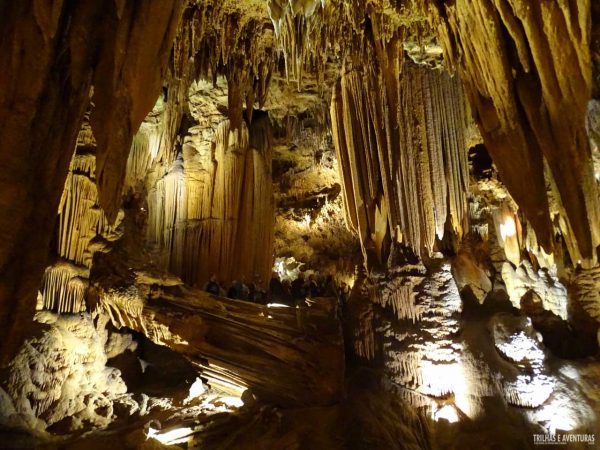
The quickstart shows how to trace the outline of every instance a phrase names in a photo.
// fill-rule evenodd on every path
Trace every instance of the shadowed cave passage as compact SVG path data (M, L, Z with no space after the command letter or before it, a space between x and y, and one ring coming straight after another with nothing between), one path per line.
M600 265L600 152L600 7L593 1L456 0L451 2L424 0L204 0L44 2L24 1L1 4L0 147L0 447L14 449L477 449L596 448L600 437Z

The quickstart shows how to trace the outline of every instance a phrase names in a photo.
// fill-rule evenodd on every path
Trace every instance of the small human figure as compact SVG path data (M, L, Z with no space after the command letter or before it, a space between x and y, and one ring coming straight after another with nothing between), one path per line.
M205 291L213 295L218 296L220 295L221 287L218 281L217 282L217 277L215 273L212 273L208 282L206 283L205 287Z
M248 293L246 298L251 301L253 301L255 300L254 296L255 297L256 290L257 290L255 282L252 281L247 285L248 289Z
M254 302L260 304L266 304L267 302L267 293L263 286L262 280L259 278L256 284L256 286L253 298Z
M286 304L290 306L294 306L294 299L293 299L291 283L289 280L284 280L282 284L282 290L281 299L282 303Z
M250 293L248 285L246 284L246 280L244 276L242 276L241 279L241 284L240 288L241 290L241 294L240 298L246 300L250 299Z
M249 290L245 282L244 276L241 280L235 279L232 283L227 296L230 298L235 299L248 300Z
M342 282L339 288L338 295L338 302L339 310L341 314L341 317L345 317L347 308L347 304L349 293L349 289L345 282Z
M281 299L283 296L283 286L281 281L277 272L273 271L271 279L269 283L269 289L271 298L277 299Z
M237 279L232 281L231 285L227 292L227 297L233 299L237 299L238 297L238 291L237 287L239 283Z
M314 298L314 297L318 297L320 294L320 290L315 278L314 274L310 274L308 278L308 280L306 284L306 291L309 297Z
M296 279L291 283L291 289L292 295L295 300L303 299L306 295L305 286L305 281L304 274L300 273Z
M336 296L335 291L335 286L333 277L331 274L327 274L324 281L322 285L322 290L321 295L324 297L334 297Z

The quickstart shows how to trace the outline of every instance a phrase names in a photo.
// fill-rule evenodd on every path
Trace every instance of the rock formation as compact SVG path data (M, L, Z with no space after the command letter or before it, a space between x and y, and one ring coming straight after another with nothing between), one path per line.
M12 448L371 448L530 448L539 437L562 435L587 447L599 436L600 273L598 268L600 156L600 7L592 1L458 0L209 0L24 2L0 5L2 69L0 88L0 446Z
M428 255L432 253L436 238L443 239L445 223L449 219L452 230L460 236L466 221L466 186L467 164L464 152L465 140L466 114L460 83L446 74L428 70L407 63L400 71L401 62L388 62L396 67L398 72L375 75L353 71L342 75L332 98L332 126L343 182L348 221L361 238L366 260L375 264L381 264L387 261L391 241L402 242L412 248L417 254Z
M590 31L591 10L589 1L573 3L547 2L532 4L519 0L470 2L465 0L449 5L427 1L449 66L457 69L465 84L465 89L483 137L505 184L534 228L541 244L548 251L553 249L553 230L545 179L554 180L558 212L564 220L561 228L573 260L596 260L595 249L599 244L597 187L591 162L591 155L585 124L587 104L591 96ZM474 35L473 28L482 32Z

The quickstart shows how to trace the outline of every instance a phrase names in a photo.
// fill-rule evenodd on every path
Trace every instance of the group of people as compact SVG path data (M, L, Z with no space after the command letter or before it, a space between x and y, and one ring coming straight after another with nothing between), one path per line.
M234 280L227 290L218 280L216 274L212 274L205 286L205 291L217 296L226 297L234 299L246 300L258 303L266 303L268 300L268 293L264 288L261 279L257 277L256 282L246 283L244 276L239 280Z
M346 283L337 284L331 274L324 277L318 277L313 274L306 276L301 272L293 281L287 279L282 281L277 272L273 272L268 289L264 288L262 281L257 275L254 282L246 283L243 277L238 280L234 280L227 290L219 281L216 274L212 274L204 289L213 295L255 302L260 304L279 303L296 306L304 302L306 298L323 297L337 297L341 313L345 312L350 289Z

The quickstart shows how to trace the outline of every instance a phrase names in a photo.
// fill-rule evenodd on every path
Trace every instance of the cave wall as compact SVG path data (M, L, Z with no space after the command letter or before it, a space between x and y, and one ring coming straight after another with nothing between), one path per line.
M428 2L434 23L449 66L457 69L461 76L472 108L485 142L505 184L535 230L539 242L548 253L553 249L554 217L560 217L559 226L567 244L572 260L593 263L596 259L596 249L600 239L598 193L592 165L590 147L585 127L585 118L592 87L590 48L591 9L589 0L578 2L529 2L520 0L462 1L452 3Z
M78 133L92 94L96 109L91 121L98 141L98 179L101 201L111 220L116 216L115 200L120 194L119 175L123 172L132 136L156 99L182 9L183 0L169 0L165 2L138 4L132 1L78 3L73 1L36 2L32 1L4 3L1 8L2 44L2 74L0 78L0 160L3 168L0 177L0 206L3 211L0 228L3 239L0 249L0 327L2 331L2 362L7 361L21 339L23 325L31 321L35 304L35 297L45 265L55 217Z

